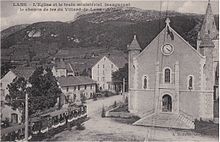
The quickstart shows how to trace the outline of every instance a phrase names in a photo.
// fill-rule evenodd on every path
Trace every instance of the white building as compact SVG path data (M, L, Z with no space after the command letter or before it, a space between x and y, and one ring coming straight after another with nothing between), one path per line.
M101 90L115 90L114 86L112 84L112 73L116 71L120 68L124 67L124 66L127 62L127 60L123 57L108 55L106 56L104 56L93 65L91 69L92 79L96 81L97 81L97 83L100 91Z
M26 79L27 80L28 80L30 76L31 76L34 71L34 68L26 67L20 67L22 68L11 69L1 80L1 101L5 101L5 96L9 94L8 85L13 82L13 80L17 77L22 77Z
M62 92L63 92L67 99L68 98L74 102L79 102L80 100L80 96L83 95L88 99L93 97L93 96L96 92L96 81L95 81L88 77L82 76L68 76L66 77L57 77L58 83L60 87Z
M1 120L5 120L7 119L12 123L21 123L21 117L22 115L21 110L15 109L15 110L11 108L11 106L6 105L7 101L6 100L6 96L10 94L9 93L8 85L13 82L13 80L19 77L24 77L27 81L32 74L33 74L34 70L33 68L27 67L23 67L21 68L11 69L1 80L1 113L0 111L1 116Z

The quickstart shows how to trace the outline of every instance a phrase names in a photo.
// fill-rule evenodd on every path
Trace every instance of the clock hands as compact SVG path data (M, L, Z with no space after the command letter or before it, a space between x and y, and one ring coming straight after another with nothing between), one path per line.
M166 48L170 53L171 49L167 48Z

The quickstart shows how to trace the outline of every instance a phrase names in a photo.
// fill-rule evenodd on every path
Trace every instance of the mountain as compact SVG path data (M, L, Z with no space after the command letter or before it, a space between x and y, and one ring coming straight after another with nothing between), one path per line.
M194 47L196 46L196 42L197 34L200 29L203 17L203 15L183 14L172 11L164 12L149 10L141 10L133 8L127 8L123 9L114 9L93 13L80 13L73 22L50 22L52 21L44 22L34 23L14 32L2 39L2 55L7 60L10 56L10 60L24 60L28 58L32 60L39 60L49 58L53 56L61 49L74 50L80 48L80 50L84 48L88 51L98 54L102 52L110 52L113 50L119 50L125 52L127 44L131 42L134 34L136 34L141 47L145 48L150 42L160 31L165 25L165 18L168 16L171 20L171 26L185 39ZM218 16L215 16L216 22L218 28ZM80 53L76 55L81 57ZM4 31L2 31L3 35Z
M1 31L1 38L2 40L12 34L18 31L27 27L29 25L27 24L20 24L22 25L18 25L12 26L8 28Z

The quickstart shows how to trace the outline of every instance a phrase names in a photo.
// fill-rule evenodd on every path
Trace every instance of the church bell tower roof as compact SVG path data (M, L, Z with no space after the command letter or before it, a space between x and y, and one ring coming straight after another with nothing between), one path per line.
M218 36L218 31L216 27L214 16L212 12L212 10L210 0L209 0L204 18L200 32L198 34L198 39L202 40L205 36L205 34L209 34L209 35L211 39L216 39Z
M133 40L130 45L128 45L127 49L128 51L133 50L139 50L140 52L141 48L136 38L136 36L135 34Z
M209 34L205 34L205 35L201 42L200 47L200 48L209 47L214 47L215 46L210 37Z

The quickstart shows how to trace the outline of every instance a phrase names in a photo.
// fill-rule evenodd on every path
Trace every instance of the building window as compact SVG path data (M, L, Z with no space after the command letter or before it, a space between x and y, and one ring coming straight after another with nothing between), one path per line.
M105 81L105 77L103 77L102 80Z
M99 69L99 64L98 67Z
M90 87L91 91L93 87L92 86L91 84Z
M85 87L85 91L87 87L87 86L86 84Z
M67 87L66 90L67 93L69 91L69 87Z
M143 89L149 88L148 87L148 78L146 74L143 78Z
M78 85L78 90L80 90L80 85Z
M105 65L103 63L103 68L105 68Z
M76 90L76 86L74 86L74 90Z
M166 68L164 71L164 82L166 83L170 83L170 82L171 78L170 80L171 76L171 72L169 68Z
M194 81L194 77L191 75L189 75L188 78L188 85L187 86L189 90L192 90L193 89Z
M104 69L103 71L103 75L105 75Z

